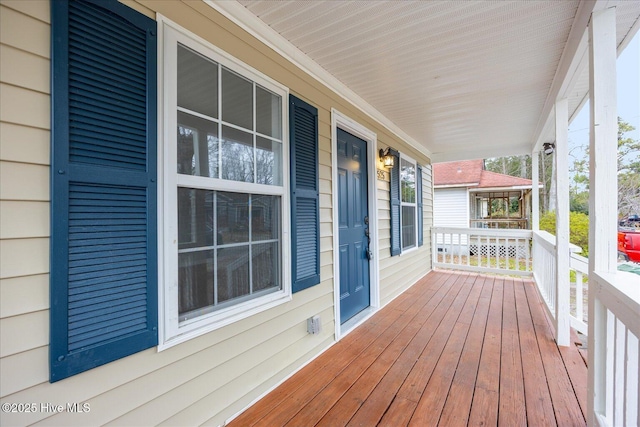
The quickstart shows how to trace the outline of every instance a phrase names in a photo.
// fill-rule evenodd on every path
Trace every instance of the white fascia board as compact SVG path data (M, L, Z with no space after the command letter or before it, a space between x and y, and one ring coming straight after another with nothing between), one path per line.
M434 185L434 189L438 189L455 188L460 188L475 187L479 185L478 183L469 183L467 184L462 184L442 185Z
M476 192L488 192L499 191L520 190L525 190L530 189L533 187L531 186L510 186L506 187L489 187L477 188L471 191Z
M431 159L433 154L428 149L406 133L385 116L347 86L341 82L286 39L235 0L229 1L204 0L204 2L287 60L315 79L374 120L419 152Z

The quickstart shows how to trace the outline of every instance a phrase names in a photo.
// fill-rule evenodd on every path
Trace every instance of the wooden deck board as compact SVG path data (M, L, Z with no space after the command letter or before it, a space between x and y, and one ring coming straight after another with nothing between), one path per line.
M480 360L481 353L493 289L493 279L486 276L481 295L471 325L467 339L446 400L439 422L444 426L454 427L467 425L470 411L464 408L471 408Z
M373 426L432 425L449 426L482 425L586 425L575 389L586 397L586 369L576 348L558 349L533 283L527 280L472 274L435 271L428 275L374 316L231 422L232 427L255 425L274 426Z

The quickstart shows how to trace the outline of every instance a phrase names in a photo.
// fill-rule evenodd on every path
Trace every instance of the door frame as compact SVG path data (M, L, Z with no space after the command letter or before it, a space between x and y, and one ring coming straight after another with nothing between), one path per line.
M380 306L378 231L377 198L377 134L332 107L331 112L331 132L332 144L331 148L332 182L332 194L333 254L334 311L335 336L337 341L375 313ZM367 187L369 222L369 228L371 240L369 246L374 255L369 264L370 296L370 306L359 313L342 325L340 321L340 290L339 255L339 221L337 208L338 204L337 167L337 132L338 128L364 140L367 147Z

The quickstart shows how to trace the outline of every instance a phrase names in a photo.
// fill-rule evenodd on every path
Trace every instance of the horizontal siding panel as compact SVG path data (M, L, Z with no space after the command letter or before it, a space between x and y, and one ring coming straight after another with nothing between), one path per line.
M268 334L255 329L249 329L214 347L207 348L188 357L95 398L91 400L92 407L98 408L92 416L96 424L112 423L110 425L156 425L179 412L186 407L227 384L237 378L244 369L238 369L238 364L248 370L264 361L277 349L286 348L301 339L309 337L309 341L319 339L306 334L306 317L309 312L320 312L332 306L332 295L325 295L297 308L272 319L265 324ZM55 418L56 423L63 425L72 420L63 416ZM266 375L271 376L274 371L268 371ZM144 422L137 422L144 417Z
M0 397L4 397L28 388L44 383L48 384L49 371L48 368L48 347L44 346L10 356L0 359L0 365L2 373L0 377ZM3 413L2 417L4 425L24 425L24 421L19 414L7 414ZM19 402L10 398L6 401Z
M332 186L331 181L323 179L319 180L319 192L322 194L332 194Z
M325 251L320 253L320 266L323 267L328 265L333 266L333 252L331 251Z
M331 167L327 165L320 164L319 169L319 179L322 180L331 180Z
M331 223L321 223L320 226L320 236L323 237L332 236L333 234L333 227Z
M32 53L39 55L45 58L50 58L50 25L46 23L17 11L4 6L0 4L0 41L4 44ZM47 2L43 2L48 10L48 6Z
M0 201L0 239L48 237L50 232L49 209L49 202L11 201Z
M293 337L298 339L289 343L279 336L272 341L256 349L255 359L260 349L259 364L255 365L255 360L251 360L252 355L246 353L237 358L231 360L212 375L205 378L198 378L192 389L200 398L194 405L187 407L172 417L165 420L161 425L199 425L208 422L219 425L223 424L227 415L219 413L221 408L232 404L237 400L243 397L247 390L269 380L273 372L281 371L295 362L298 354L305 353L327 339L333 333L325 328L321 334L312 338L301 327ZM205 394L201 392L206 381L224 382L227 387ZM231 372L243 372L232 384L232 376ZM252 368L247 369L248 362ZM331 313L328 309L325 314Z
M50 95L2 83L0 83L0 93L2 93L0 100L0 121L34 127L47 130L50 129Z
M34 238L32 239L14 239L0 240L0 279L42 274L49 272L49 238Z
M50 60L6 45L0 45L0 58L3 58L0 62L0 74L2 82L32 90L50 94Z
M0 318L10 317L37 311L45 310L49 308L49 274L41 274L30 276L13 278L0 280Z
M4 357L48 345L49 341L49 313L47 309L42 311L36 312L0 319L0 357Z
M46 130L3 122L0 122L0 160L46 165L50 164L50 132Z
M22 13L26 15L42 21L46 23L50 23L50 11L49 6L46 1L35 1L13 0L2 0L2 5Z
M49 166L0 161L0 194L3 200L30 201L49 201Z
M326 194L320 194L319 197L320 206L326 208L331 208L332 206L332 198L330 195Z

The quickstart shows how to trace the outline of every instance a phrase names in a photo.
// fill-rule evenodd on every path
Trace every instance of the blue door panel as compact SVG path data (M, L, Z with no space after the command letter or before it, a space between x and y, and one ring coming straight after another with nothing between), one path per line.
M368 207L366 142L342 130L338 130L338 148L337 152L338 162L338 207L339 243L340 300L341 323L346 321L370 305L369 261L367 254L369 247L369 241L366 232L369 226L364 219L368 216Z

